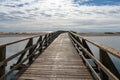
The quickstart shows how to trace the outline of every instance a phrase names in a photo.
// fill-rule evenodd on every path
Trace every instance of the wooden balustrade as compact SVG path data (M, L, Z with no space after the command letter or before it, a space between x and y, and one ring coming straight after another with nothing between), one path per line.
M108 79L113 80L118 80L120 79L120 75L117 69L113 63L111 59L108 54L111 54L118 58L120 58L120 51L114 49L109 47L102 44L100 44L92 40L85 38L81 36L76 33L72 32L69 32L70 37L75 47L79 53L79 55L83 58L83 62L84 61L86 65L88 65L89 68L95 78L99 80L101 79L102 80L110 80ZM88 42L95 46L99 48L99 52L100 56L99 54L100 58L100 61L95 58L92 51L91 51L89 46L88 46L87 42ZM95 64L95 66L92 66L88 61L88 59L91 59ZM100 73L100 77L99 75Z
M5 43L0 44L0 80L5 80L7 76L13 72L13 71L18 70L20 71L24 67L31 64L35 59L35 58L41 54L51 43L61 32L62 31L56 31L58 32L49 33L44 35L40 35L34 36L19 40ZM6 58L6 46L7 46L21 42L27 41L28 39L28 42L23 50L22 50L15 54L10 56L11 57ZM5 74L5 69L7 65L6 64L10 61L19 56L19 58L15 64L14 62L12 67L11 65L11 69L6 73ZM33 40L34 38L38 38L38 39L35 44L33 44ZM26 65L24 62L26 62L27 61ZM25 56L26 55L28 56Z

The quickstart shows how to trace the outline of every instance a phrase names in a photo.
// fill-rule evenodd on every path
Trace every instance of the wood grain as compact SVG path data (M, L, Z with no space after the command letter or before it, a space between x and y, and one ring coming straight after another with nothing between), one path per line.
M93 80L93 79L90 73L86 67L83 63L81 58L79 56L72 44L67 33L64 33L57 37L53 42L42 54L43 55L40 55L28 69L22 74L21 75L18 80ZM16 79L15 77L14 79Z

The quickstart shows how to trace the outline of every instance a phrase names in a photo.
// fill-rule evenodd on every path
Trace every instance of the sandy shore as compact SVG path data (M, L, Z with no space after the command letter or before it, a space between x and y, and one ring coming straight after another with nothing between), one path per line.
M120 33L78 33L79 35L84 36L120 36Z
M30 36L41 35L46 34L44 33L0 33L0 37L26 37ZM120 36L120 33L78 33L79 35L84 36Z
M38 35L42 35L46 33L0 33L0 37L26 37Z

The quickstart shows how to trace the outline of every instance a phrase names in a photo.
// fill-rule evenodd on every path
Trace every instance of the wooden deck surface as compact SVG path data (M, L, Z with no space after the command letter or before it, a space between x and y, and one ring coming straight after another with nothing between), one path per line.
M57 37L50 46L36 59L33 63L19 78L19 80L93 80L93 79L88 70L84 65L81 58L78 55L74 47L71 42L67 33L64 33Z

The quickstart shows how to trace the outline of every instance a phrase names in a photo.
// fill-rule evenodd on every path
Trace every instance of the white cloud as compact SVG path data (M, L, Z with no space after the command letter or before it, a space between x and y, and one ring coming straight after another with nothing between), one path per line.
M19 27L34 28L38 29L45 28L45 29L52 28L72 28L70 27L79 28L98 28L107 27L105 28L114 27L112 28L116 27L116 28L120 27L120 6L92 6L73 4L73 0L18 0L20 1L16 0L10 1L12 0L7 0L0 3L0 18L1 16L0 23L1 25L6 27ZM79 0L79 4L81 2L89 1L87 0ZM2 16L3 15L5 16Z

